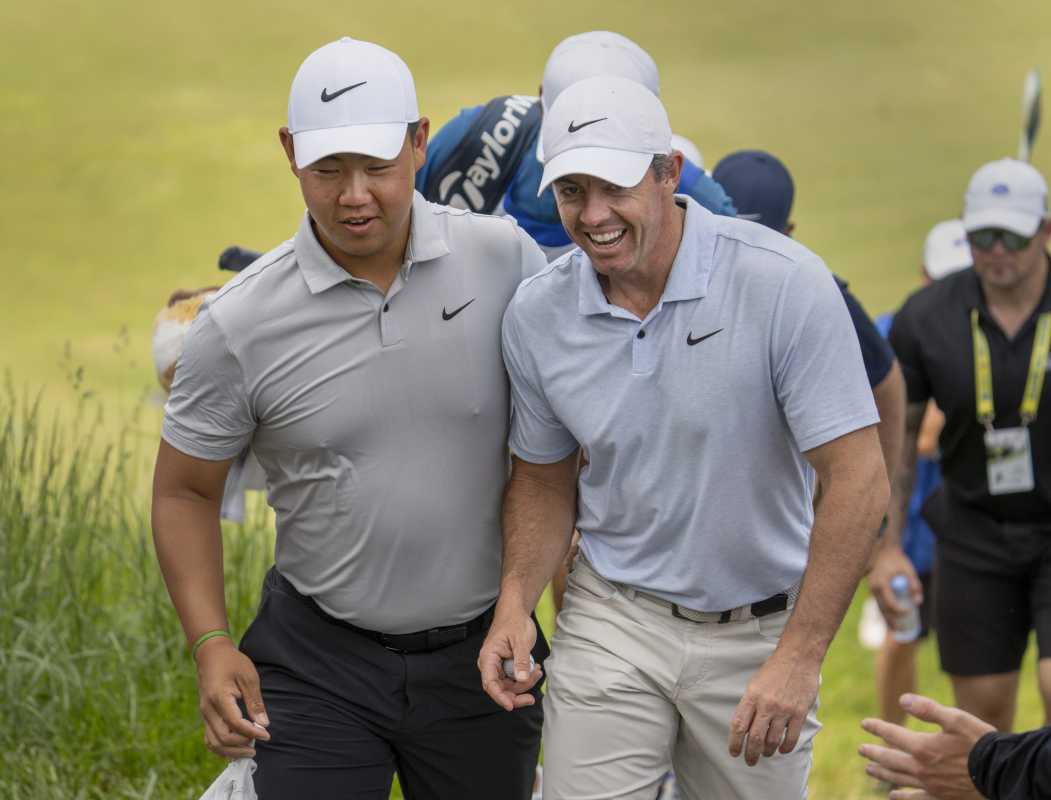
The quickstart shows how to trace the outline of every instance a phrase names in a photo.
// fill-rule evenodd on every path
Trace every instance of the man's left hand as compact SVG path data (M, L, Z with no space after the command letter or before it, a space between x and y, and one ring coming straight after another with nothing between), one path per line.
M970 752L981 737L996 728L976 717L959 709L942 706L933 700L919 695L906 694L901 697L901 707L918 718L941 726L942 731L934 733L917 732L879 719L865 719L861 725L866 731L882 738L890 747L863 743L858 752L871 761L866 770L872 776L899 785L923 790L919 794L903 789L895 789L889 796L894 800L901 798L926 798L940 800L979 800L983 797L974 786L968 770L968 759Z
M768 757L779 751L786 755L796 747L807 716L817 697L820 675L820 661L812 664L812 659L798 658L776 650L751 680L731 720L728 752L735 758L744 752L746 764L754 766L761 756Z

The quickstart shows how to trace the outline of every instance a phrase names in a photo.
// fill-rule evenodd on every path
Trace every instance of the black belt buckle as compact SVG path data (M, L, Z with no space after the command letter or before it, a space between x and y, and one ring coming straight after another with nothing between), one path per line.
M751 612L754 617L761 617L786 610L788 606L788 595L785 593L779 593L756 603L751 604Z
M425 637L418 634L392 635L379 633L376 637L377 641L386 649L392 652L400 654L406 654L419 651L425 647L426 643Z

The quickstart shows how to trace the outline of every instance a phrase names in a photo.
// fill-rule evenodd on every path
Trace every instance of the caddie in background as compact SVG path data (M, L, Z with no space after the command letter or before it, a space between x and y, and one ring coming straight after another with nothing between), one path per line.
M507 473L509 388L501 357L499 324L517 284L547 263L537 245L511 221L429 204L414 188L414 174L425 161L428 121L419 115L412 75L399 56L375 44L344 38L318 49L303 62L291 86L288 124L279 137L307 206L297 233L230 281L201 309L187 338L166 409L155 474L153 524L159 563L196 663L206 745L222 757L256 757L255 787L261 800L387 798L395 771L409 800L530 798L542 724L538 667L515 684L517 710L508 714L495 707L478 682L476 656L493 615L501 564L500 500ZM259 611L237 649L230 638L224 600L219 507L226 471L249 443L267 476L268 500L277 514L276 565L265 577ZM532 653L539 665L548 651L542 639Z
M881 718L902 725L906 716L898 700L904 693L916 692L916 655L919 644L928 636L933 624L933 599L932 595L934 536L921 513L922 506L941 482L937 441L945 421L934 400L928 400L918 434L914 487L900 541L895 541L892 535L885 536L877 549L869 579L875 585L886 586L885 580L873 580L874 575L908 575L911 567L922 586L922 598L919 602L919 638L906 642L898 641L893 630L893 615L902 611L892 591L884 594L891 625L886 625L874 597L866 601L876 606L875 615L883 630L876 662L876 686ZM925 286L972 265L971 251L962 222L958 218L937 223L926 236L920 273ZM876 325L882 335L887 336L894 319L893 312L877 316ZM901 563L902 557L908 560L908 566ZM930 320L931 325L937 325L939 320Z
M968 236L974 266L934 282L912 295L895 316L889 337L905 375L908 393L904 455L894 484L887 540L899 541L913 491L920 426L931 398L946 416L939 440L943 483L925 503L922 514L935 534L934 601L941 664L952 680L957 706L1004 731L1012 727L1020 668L1032 630L1036 632L1039 686L1047 718L1051 718L1051 394L1045 381L1051 349L1051 290L1046 242L1051 234L1045 180L1033 166L1011 159L1001 159L977 169L966 190L962 220ZM909 574L914 597L922 596L918 579Z
M486 104L462 110L459 115L444 125L430 141L427 164L417 173L416 187L427 199L483 213L510 215L537 241L551 260L576 246L561 224L552 192L539 192L542 170L542 142L539 134L542 118L565 88L580 80L605 74L631 78L659 95L659 72L656 64L647 52L627 37L608 31L592 31L568 37L556 46L545 64L539 98L521 94L495 98ZM723 189L696 163L685 162L677 189L716 213L734 215L735 209Z
M581 81L562 91L543 121L543 189L552 184L562 222L578 247L520 286L504 315L503 344L513 395L512 476L505 495L503 579L494 622L478 658L483 684L497 703L510 711L521 694L500 672L501 660L513 656L517 680L525 680L537 631L529 615L566 551L574 525L583 534L547 665L544 798L562 800L612 797L651 800L671 765L684 797L712 799L802 797L810 770L820 666L858 583L887 503L888 488L876 430L877 415L847 311L832 276L816 254L758 224L712 214L688 196L676 194L683 166L664 107L646 86L606 75ZM826 490L814 515L815 476Z

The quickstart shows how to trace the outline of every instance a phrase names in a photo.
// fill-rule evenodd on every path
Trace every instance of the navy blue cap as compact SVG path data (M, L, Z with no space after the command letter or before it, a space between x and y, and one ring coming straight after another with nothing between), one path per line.
M727 155L717 164L712 173L713 179L720 184L731 198L738 211L738 217L755 221L782 233L787 225L794 197L794 183L788 170L778 158L769 153L759 150L742 150Z

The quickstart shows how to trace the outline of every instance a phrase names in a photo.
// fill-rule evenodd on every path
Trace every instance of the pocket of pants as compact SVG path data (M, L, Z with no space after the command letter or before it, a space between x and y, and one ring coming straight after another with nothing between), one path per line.
M786 610L759 617L753 620L757 631L762 638L774 642L778 642L791 615L791 608Z
M579 594L589 598L604 601L608 600L617 594L616 586L597 575L592 569L578 566L568 575L567 586L567 595Z

